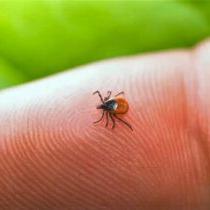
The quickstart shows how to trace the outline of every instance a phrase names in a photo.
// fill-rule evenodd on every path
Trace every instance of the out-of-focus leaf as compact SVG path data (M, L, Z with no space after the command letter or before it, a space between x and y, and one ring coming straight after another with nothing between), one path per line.
M38 0L34 1L26 0L0 0L0 55L10 61L22 72L30 75L30 79L40 77L75 66L98 60L122 55L126 55L169 48L174 48L190 46L210 35L208 16L205 6L187 1L178 1L176 2L168 1L98 1Z
M6 87L18 84L23 82L27 80L27 79L23 74L13 67L7 62L4 60L0 58L0 88Z

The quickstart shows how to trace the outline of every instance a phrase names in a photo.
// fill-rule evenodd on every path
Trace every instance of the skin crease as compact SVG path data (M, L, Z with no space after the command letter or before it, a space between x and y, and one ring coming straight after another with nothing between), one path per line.
M43 210L48 209L93 210L146 210L169 209L200 210L210 209L210 143L209 139L210 119L210 41L205 41L192 49L170 51L110 60L89 65L45 79L0 92L0 209L36 209ZM96 90L100 90L105 97L108 90L112 90L114 95L124 90L126 99L129 103L129 112L119 117L130 123L135 131L132 131L120 122L116 122L116 128L111 130L111 120L108 128L104 128L105 121L93 126L92 122L100 118L102 110L97 110L96 106L100 103L99 97L91 94Z

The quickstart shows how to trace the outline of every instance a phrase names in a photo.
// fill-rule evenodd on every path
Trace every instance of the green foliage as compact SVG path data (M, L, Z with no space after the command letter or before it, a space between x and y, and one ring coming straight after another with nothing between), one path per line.
M98 60L123 55L127 55L150 51L154 51L162 49L191 46L210 34L210 4L205 2L201 3L193 1L179 1L175 2L169 1L94 1L40 0L33 1L27 0L0 0L0 56L6 60L10 67L5 67L0 61L0 87L16 84L23 81L26 81L70 68L79 65Z
M22 83L22 82L26 81L27 78L20 72L18 71L14 68L7 62L4 60L0 58L0 88L7 87L11 85L11 84L15 85L16 84Z

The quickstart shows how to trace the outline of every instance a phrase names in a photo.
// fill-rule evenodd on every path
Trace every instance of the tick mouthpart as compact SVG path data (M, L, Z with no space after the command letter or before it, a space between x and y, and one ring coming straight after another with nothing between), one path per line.
M98 105L96 108L99 109L104 109L105 107L105 105L103 104Z

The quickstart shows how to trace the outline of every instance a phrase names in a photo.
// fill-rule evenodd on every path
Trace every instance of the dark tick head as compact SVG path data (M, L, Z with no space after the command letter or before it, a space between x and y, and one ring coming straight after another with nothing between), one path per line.
M109 111L113 111L116 110L117 106L117 102L113 99L109 100L104 103L97 106L97 109L101 109Z

